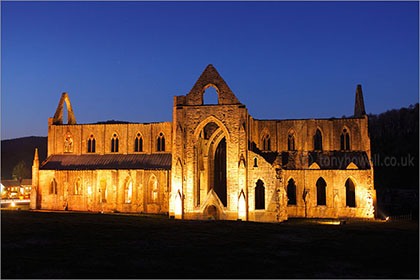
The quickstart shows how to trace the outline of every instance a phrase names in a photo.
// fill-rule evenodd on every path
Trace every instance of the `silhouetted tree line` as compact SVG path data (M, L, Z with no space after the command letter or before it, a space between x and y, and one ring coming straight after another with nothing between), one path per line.
M32 165L34 156L35 148L38 148L40 164L47 157L47 137L37 137L34 136L30 137L26 137L1 141L1 179L15 179L19 178L28 179L32 177Z
M407 108L395 109L377 115L369 114L369 130L371 142L372 154L372 159L374 162L374 177L376 189L393 188L419 188L419 103L411 105ZM390 165L395 162L396 166L383 166L387 161ZM395 160L390 159L395 157Z

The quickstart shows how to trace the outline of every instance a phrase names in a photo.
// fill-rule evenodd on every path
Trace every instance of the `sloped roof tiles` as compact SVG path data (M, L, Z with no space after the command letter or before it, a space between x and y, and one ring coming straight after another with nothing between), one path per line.
M117 154L95 155L96 154L88 155L52 155L45 160L41 165L40 170L84 170L107 169L132 169L155 170L171 170L171 161L172 159L171 154L165 153L160 153L158 154Z

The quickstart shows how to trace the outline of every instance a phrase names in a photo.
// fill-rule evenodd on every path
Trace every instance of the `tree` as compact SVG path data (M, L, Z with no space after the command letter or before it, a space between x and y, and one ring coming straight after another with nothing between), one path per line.
M13 169L12 175L15 180L19 180L30 177L30 171L25 162L23 160L19 162Z

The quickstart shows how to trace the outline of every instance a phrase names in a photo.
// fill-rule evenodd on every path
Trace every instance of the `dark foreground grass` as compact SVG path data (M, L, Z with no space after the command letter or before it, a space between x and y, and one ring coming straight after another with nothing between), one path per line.
M340 226L311 224L300 221L277 224L268 224L222 221L188 221L170 220L165 217L160 217L75 213L47 213L23 211L1 211L1 278L8 278L419 278L419 247L418 222L354 222Z

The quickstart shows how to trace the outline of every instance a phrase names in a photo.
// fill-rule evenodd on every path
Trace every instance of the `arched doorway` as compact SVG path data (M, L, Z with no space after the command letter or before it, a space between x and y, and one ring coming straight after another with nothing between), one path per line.
M296 185L294 180L292 179L288 180L287 191L288 205L296 205Z
M347 179L345 183L346 193L346 206L351 207L356 207L355 196L355 186L352 180L350 179L351 178Z
M317 204L318 206L322 205L326 205L326 187L327 185L325 181L321 176L317 181L316 183L317 195Z
M265 209L265 190L264 183L263 181L259 179L256 184L255 191L255 209L258 210Z

